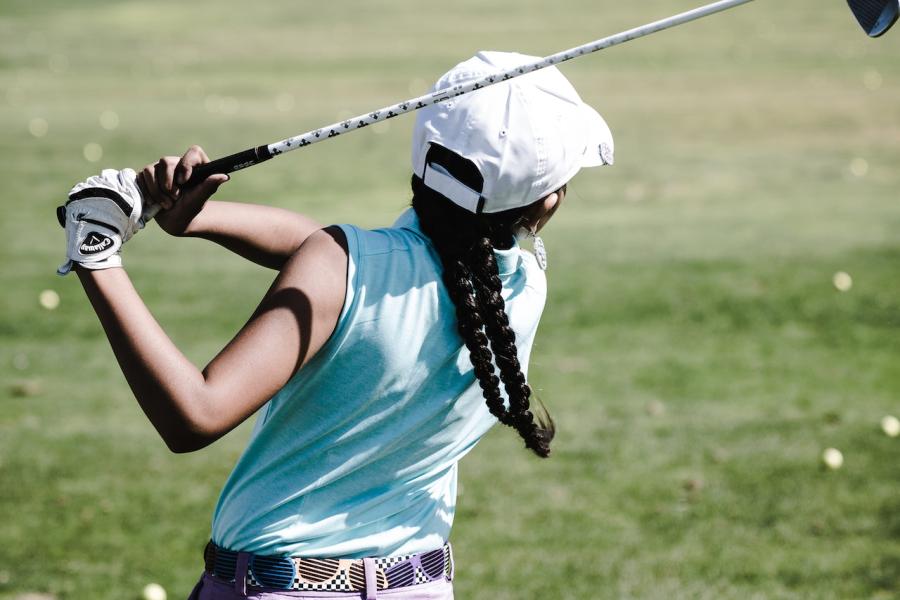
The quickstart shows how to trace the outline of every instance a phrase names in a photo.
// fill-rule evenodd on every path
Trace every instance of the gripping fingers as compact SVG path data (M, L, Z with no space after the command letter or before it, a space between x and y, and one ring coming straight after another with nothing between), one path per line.
M173 200L177 199L177 190L174 185L175 168L177 163L177 158L173 157L162 157L155 165L154 170L157 187L163 196L167 196Z
M176 181L180 187L189 180L193 172L193 167L203 164L208 163L209 159L205 152L200 146L192 145L180 159L176 168Z
M168 196L163 194L160 190L156 180L156 164L146 166L137 176L137 182L146 203L160 206L163 208L168 209L172 207L173 203L172 199Z
M157 200L158 195L149 193L151 189L155 190L155 186L150 188L147 182L147 169L136 174L136 184L143 200L143 208L141 216L142 225L144 225L154 218L163 207Z

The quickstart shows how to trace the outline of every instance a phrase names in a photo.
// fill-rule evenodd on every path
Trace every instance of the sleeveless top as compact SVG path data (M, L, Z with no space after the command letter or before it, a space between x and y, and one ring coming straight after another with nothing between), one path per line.
M391 228L370 231L342 224L348 246L347 291L342 311L330 340L261 408L250 439L222 491L213 516L212 540L223 548L260 554L353 558L410 554L439 548L448 538L454 515L458 462L497 421L488 410L456 323L455 308L441 280L442 266L435 249L419 227L415 212L409 208ZM519 359L526 373L530 352L546 296L546 280L531 254L517 247L496 253L507 311L516 336Z

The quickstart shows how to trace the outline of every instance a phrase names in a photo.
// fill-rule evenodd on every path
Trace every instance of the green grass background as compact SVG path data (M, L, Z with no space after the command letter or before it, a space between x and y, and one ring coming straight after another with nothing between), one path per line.
M532 459L510 431L494 431L463 464L455 533L458 598L891 598L900 595L900 445L879 430L881 416L900 412L900 32L872 41L862 34L842 1L761 2L567 64L563 69L586 99L606 116L617 138L617 166L580 174L545 236L551 260L549 301L533 356L531 378L558 422L559 435L552 460ZM214 501L249 432L246 426L195 455L170 455L134 402L76 279L54 276L65 245L53 212L72 184L103 167L136 167L200 142L215 157L404 99L478 49L513 50L542 55L692 7L687 0L415 3L384 0L361 2L114 1L0 0L0 403L0 599L18 599L34 592L61 599L133 599L148 581L160 582L174 599L185 597L198 576ZM297 208L327 223L389 224L408 201L410 116L242 172L222 189L221 196ZM145 300L181 348L202 366L248 317L273 275L200 241L171 239L153 225L128 245L124 261ZM846 465L833 473L821 467L820 454L829 445L843 450ZM37 296L45 288L58 291L62 304L52 312L40 307ZM830 281L840 269L853 275L853 290L839 294ZM97 119L106 109L118 113L119 128L105 131ZM103 146L102 160L88 163L82 150L89 141ZM49 124L42 138L28 132L35 117Z

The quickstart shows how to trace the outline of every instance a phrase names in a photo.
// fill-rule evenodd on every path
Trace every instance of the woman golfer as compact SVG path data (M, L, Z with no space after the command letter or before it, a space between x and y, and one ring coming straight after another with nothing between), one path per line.
M413 138L413 205L390 228L368 231L347 224L324 228L305 217L274 208L209 201L226 176L216 174L189 191L178 188L207 157L195 146L181 158L165 157L136 176L133 171L107 171L76 186L60 216L67 228L68 259L59 272L76 269L138 402L173 452L202 449L259 411L252 437L222 491L215 510L205 572L191 596L202 600L242 598L452 598L452 561L448 538L454 514L458 462L497 421L514 429L529 450L546 458L554 432L551 420L534 417L526 376L529 354L546 297L542 246L536 242L537 257L520 249L517 240L538 233L564 200L566 184L582 167L613 163L613 141L605 123L555 68L546 69L420 110ZM280 272L249 321L202 372L189 362L156 323L121 267L120 246L140 229L142 202L163 205L156 220L171 235L203 237ZM535 57L484 51L454 68L437 82L435 90L533 61Z

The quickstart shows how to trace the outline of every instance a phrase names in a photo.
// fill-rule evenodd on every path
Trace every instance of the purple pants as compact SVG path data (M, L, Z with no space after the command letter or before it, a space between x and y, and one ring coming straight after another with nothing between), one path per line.
M376 590L374 573L370 578L367 573L367 590L363 592L326 592L273 590L245 591L240 589L240 584L226 583L215 579L208 574L204 574L187 600L297 600L336 599L341 598L351 600L453 600L453 592L452 583L445 579L401 588L382 590ZM237 580L243 580L242 574L238 573Z

